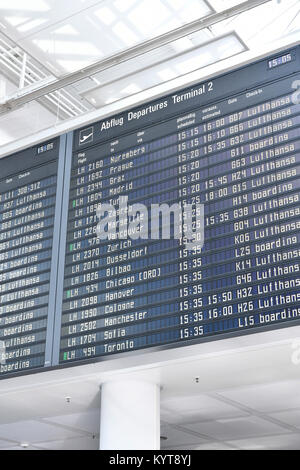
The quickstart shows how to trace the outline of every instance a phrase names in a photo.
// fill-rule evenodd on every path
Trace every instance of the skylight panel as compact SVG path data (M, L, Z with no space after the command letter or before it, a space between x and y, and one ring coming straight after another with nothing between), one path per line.
M211 11L206 4L202 3L203 2L199 3L199 1L187 1L185 7L180 10L180 16L183 21L187 23L188 22L207 16Z
M162 4L161 0L151 0L151 2L145 0L138 3L136 7L132 11L128 13L128 18L138 30L145 34L147 34L156 29L156 26L161 24L165 21L170 18L170 10Z
M187 2L185 1L187 0L165 0L165 3L168 4L171 9L179 11L177 10L179 10L185 6Z

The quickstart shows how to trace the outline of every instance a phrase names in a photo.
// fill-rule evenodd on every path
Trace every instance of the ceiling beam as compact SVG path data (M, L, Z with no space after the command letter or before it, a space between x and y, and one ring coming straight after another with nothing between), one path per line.
M26 89L20 90L12 96L8 97L5 101L0 104L0 114L6 113L32 101L39 99L48 94L56 91L78 82L97 73L101 73L103 71L130 60L184 37L204 29L249 10L271 1L272 0L249 0L221 12L215 13L203 18L196 20L164 34L141 43L124 51L115 54L105 59L84 68L78 71L67 74L58 79L54 78L52 82L27 92Z

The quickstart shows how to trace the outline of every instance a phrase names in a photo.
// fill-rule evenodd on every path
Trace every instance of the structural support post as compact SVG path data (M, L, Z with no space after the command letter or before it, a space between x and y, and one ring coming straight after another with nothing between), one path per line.
M149 383L144 381L128 380L104 383L101 387L101 412L100 435L100 450L159 450L160 446L160 389L157 384Z

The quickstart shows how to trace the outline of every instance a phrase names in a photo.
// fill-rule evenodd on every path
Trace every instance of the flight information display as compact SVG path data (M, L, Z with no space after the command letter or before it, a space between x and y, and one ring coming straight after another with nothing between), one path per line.
M299 265L300 243L300 98L299 47L280 55L271 57L120 114L75 132L70 172L64 271L62 278L63 294L61 305L59 363L66 364L73 361L97 358L152 347L185 345L226 334L239 334L280 325L294 324L300 317L300 280ZM127 201L127 208L138 203L149 210L154 205L193 205L194 229L197 212L202 206L203 240L188 246L183 231L181 237L139 237L129 230L130 211L122 215L121 201ZM97 229L100 220L96 209L105 204L109 205L118 217L106 226L116 225L117 236L102 240ZM150 227L153 219L140 219L140 226Z
M0 160L0 325L0 376L51 365L52 349L47 362L46 348L50 346L47 336L47 329L50 321L49 302L52 250L56 204L59 139L54 140Z

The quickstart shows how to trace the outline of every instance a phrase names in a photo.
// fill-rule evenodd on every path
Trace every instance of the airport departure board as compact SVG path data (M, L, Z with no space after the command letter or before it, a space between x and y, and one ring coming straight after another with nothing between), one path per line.
M297 320L300 316L299 234L300 220L300 124L299 75L290 72L299 71L299 50L295 50L177 92L82 129L75 133L71 168L61 325L60 364L158 346L189 344L226 333L237 333ZM142 204L150 211L153 204L199 205L203 207L204 243L187 248L184 237L167 239L135 238L130 236L130 227L121 216L121 200L127 197L127 223L130 217L129 205ZM116 224L119 237L102 240L96 230L98 218L95 212L100 203L110 205L119 217L107 224ZM143 223L150 227L152 214Z
M52 251L56 205L59 138L24 151L1 160L0 185L0 360L0 376L41 367L50 366L52 353L47 359L46 348L50 346L51 339L47 337L47 329L53 319L49 313Z
M0 379L9 375L110 359L118 355L191 345L211 340L300 324L300 45L192 86L171 93L17 154L0 160ZM192 245L186 233L186 208L191 211L189 220L194 234ZM175 206L182 211L180 233L175 236L176 226ZM100 232L99 226L107 229L107 238Z

